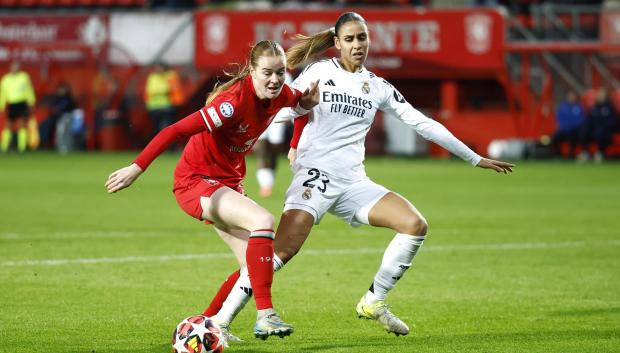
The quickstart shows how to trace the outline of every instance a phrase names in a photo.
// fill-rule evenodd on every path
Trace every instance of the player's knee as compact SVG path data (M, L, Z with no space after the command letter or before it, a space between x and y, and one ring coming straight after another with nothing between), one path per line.
M401 221L397 230L400 233L413 235L422 236L426 235L428 230L428 224L423 217L408 217Z
M273 229L275 224L274 217L270 212L264 211L265 212L258 213L254 215L253 214L252 221L253 225L251 226L251 230L264 229Z

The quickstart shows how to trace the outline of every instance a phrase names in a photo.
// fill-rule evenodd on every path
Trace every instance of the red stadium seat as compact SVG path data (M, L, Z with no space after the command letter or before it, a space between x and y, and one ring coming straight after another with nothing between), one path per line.
M95 6L96 4L96 0L77 0L77 4L78 6L87 7Z
M78 3L77 2L76 0L57 0L57 5L55 6L62 7L67 7L74 6Z
M17 6L17 0L0 0L0 7L13 7Z
M46 7L52 7L56 6L56 0L38 0L39 4L39 6Z
M37 0L21 0L18 6L21 7L34 7L39 5L39 1Z
M114 0L96 0L97 6L106 7L111 7L115 5L116 1Z

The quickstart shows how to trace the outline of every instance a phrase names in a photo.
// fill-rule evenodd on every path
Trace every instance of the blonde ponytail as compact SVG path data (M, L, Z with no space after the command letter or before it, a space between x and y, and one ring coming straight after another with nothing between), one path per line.
M247 62L246 65L241 68L236 74L225 71L224 72L225 75L232 78L226 82L222 84L219 82L215 84L213 91L210 92L206 100L205 106L209 105L219 94L232 86L236 83L244 79L250 72L250 66Z

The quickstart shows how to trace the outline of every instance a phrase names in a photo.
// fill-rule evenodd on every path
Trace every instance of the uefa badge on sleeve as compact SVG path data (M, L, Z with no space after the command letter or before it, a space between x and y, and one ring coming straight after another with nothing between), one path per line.
M220 104L219 108L220 112L224 117L229 118L233 115L234 111L234 108L232 104L228 102L224 102Z
M370 93L370 88L368 80L367 82L366 80L363 84L361 90L362 88L363 93L368 94Z
M302 198L305 200L309 200L312 196L312 189L308 187L308 188L305 189L302 195Z

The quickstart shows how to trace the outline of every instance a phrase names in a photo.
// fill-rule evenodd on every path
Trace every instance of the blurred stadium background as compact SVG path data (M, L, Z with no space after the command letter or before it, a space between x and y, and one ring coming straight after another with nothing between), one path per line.
M286 339L254 340L250 331L255 319L253 310L243 310L232 329L247 341L229 349L240 352L619 352L620 342L619 180L617 161L594 166L547 159L550 153L543 137L555 131L554 108L569 90L577 92L586 108L593 106L596 88L607 87L617 108L620 101L620 1L466 0L371 1L59 0L0 0L0 75L17 58L32 78L38 99L34 115L41 125L50 113L51 96L62 81L70 85L85 122L85 152L60 154L52 151L0 154L0 353L61 352L169 352L172 329L182 319L203 309L223 279L237 265L227 249L210 228L189 219L178 207L169 190L178 153L164 153L133 187L117 195L106 195L103 185L108 173L129 163L153 132L143 101L146 77L158 61L176 70L183 88L177 119L198 108L229 62L243 62L250 43L270 37L288 45L290 33L309 33L332 25L340 13L351 8L369 20L372 42L368 68L391 81L412 104L440 121L477 152L486 155L493 141L512 142L515 150L503 150L506 157L546 160L519 161L515 174L505 176L470 168L461 161L449 161L445 151L420 139L393 119L378 115L367 142L369 177L410 199L429 219L430 235L413 268L388 297L396 312L413 327L412 335L397 338L385 334L377 324L356 319L353 307L368 286L393 233L382 229L352 228L329 216L314 231L298 257L278 274L273 292L285 318L296 325L297 333ZM273 197L260 200L253 172L256 161L250 157L246 185L249 195L278 216L291 174L286 168L279 168ZM612 159L620 155L618 134L607 152Z
M517 150L515 157L532 156L544 157L547 152L537 141L555 131L554 108L569 90L576 92L587 109L593 107L596 88L606 86L616 107L620 107L620 1L469 0L311 1L124 0L0 0L0 72L6 72L11 61L17 59L32 77L38 99L35 115L40 124L49 116L50 98L60 82L68 82L84 115L86 126L86 149L112 151L142 148L154 131L145 111L144 92L146 78L155 63L164 63L178 72L183 93L178 103L177 118L183 117L200 105L217 80L225 78L222 73L233 62L243 63L249 44L268 38L278 40L287 48L292 34L313 32L332 26L339 14L346 9L355 9L369 20L372 43L367 67L394 84L412 104L445 124L454 134L479 153L486 154L492 140L516 140L527 143L527 150ZM368 154L389 153L445 157L447 152L418 138L413 132L379 114L367 142ZM616 136L608 151L609 156L620 156L620 137Z

